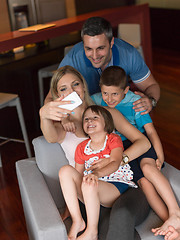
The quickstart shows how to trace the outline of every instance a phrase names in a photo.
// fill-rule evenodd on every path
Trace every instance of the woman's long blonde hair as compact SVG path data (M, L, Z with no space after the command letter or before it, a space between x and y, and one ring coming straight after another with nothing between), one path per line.
M71 66L67 65L65 66L60 68L56 70L51 80L50 88L53 99L54 100L60 96L58 96L57 85L59 81L65 74L69 73L74 75L78 77L79 81L80 79L83 84L84 88L84 100L85 102L88 106L94 104L89 94L89 93L88 89L87 84L84 78L81 74L80 72L79 72L74 68Z

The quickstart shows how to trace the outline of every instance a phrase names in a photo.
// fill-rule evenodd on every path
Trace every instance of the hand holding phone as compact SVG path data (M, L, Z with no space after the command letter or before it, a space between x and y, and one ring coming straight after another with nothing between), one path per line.
M63 99L61 100L64 101L73 101L71 102L73 103L60 105L57 107L69 110L73 110L78 107L78 106L82 104L82 101L76 92L73 92L67 96Z

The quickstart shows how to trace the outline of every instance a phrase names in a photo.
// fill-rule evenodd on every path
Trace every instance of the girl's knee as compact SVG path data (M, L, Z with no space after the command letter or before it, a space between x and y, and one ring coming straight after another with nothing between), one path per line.
M81 185L81 188L82 192L89 192L89 193L93 192L98 191L98 186L92 182L88 182L88 183L83 181Z
M64 166L60 168L59 173L59 178L63 177L68 174L69 175L72 171L72 169L74 169L72 166L68 165L64 165Z

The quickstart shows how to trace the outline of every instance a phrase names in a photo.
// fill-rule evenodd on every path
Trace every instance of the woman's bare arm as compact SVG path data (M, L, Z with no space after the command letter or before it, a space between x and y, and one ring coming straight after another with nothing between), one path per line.
M63 109L62 109L58 107L61 103L59 100L55 100L57 101L50 102L46 104L41 108L39 112L40 116L40 124L42 132L47 141L53 143L57 142L61 143L62 142L64 138L66 133L63 128L61 124L61 120L68 115L66 114L71 112L71 111Z
M137 129L124 118L124 117L118 110L114 109L107 108L110 112L112 115L114 122L115 128L129 140L133 143L132 144L128 149L127 148L124 152L129 158L130 161L138 157L150 149L150 143L148 139Z
M45 104L49 102L53 101L52 94L51 96L51 92L50 89L44 101L44 105Z
M66 133L63 128L60 122L56 122L56 123L51 120L47 119L41 119L41 129L44 136L46 140L50 143L54 143L59 142L57 143L62 143L62 142L64 138Z
M122 160L123 148L117 147L119 148L112 149L110 156L108 159L108 162L106 162L106 165L100 168L97 168L93 170L93 174L95 174L98 178L109 175L109 174L114 173L117 169L118 171L118 169L120 165ZM102 158L102 163L103 161L104 160L105 162L105 159L103 159ZM88 169L91 170L91 168Z

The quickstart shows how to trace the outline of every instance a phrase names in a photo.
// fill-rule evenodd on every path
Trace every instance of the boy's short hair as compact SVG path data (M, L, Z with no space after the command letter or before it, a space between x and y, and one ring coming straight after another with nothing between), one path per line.
M102 85L111 86L115 86L119 87L124 90L127 86L127 78L126 73L123 68L122 68L118 66L111 66L109 67L108 67L103 71L101 76L100 79L100 88Z
M97 105L90 105L92 106L88 106L85 110L83 114L82 119L84 122L84 118L85 112L89 109L91 109L92 112L94 112L99 115L101 114L104 119L105 124L104 131L108 133L108 134L112 133L115 128L113 119L111 114L108 110L101 106Z
M113 37L113 32L112 27L110 23L110 22L105 19L101 17L92 17L88 19L87 19L83 25L81 32L81 36L83 40L84 35L93 36L100 35L104 33L110 43Z

